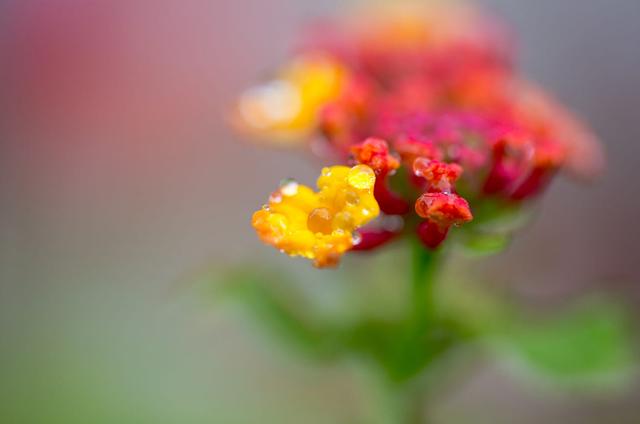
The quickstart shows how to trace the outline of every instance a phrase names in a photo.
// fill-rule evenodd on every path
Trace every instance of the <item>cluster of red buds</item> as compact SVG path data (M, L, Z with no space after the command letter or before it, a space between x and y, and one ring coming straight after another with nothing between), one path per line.
M343 164L368 166L375 174L373 193L382 216L363 228L353 228L353 244L341 250L365 250L380 246L402 232L415 231L426 247L434 249L441 245L453 228L473 221L475 209L488 202L517 206L540 194L559 170L564 169L582 177L597 172L601 159L599 145L579 121L541 90L516 74L508 34L501 25L466 7L448 7L427 10L383 14L342 22L325 23L313 28L301 43L295 58L266 83L247 91L238 103L238 122L253 134L287 143L306 140L312 150ZM315 258L311 242L304 256ZM286 239L287 231L278 232Z

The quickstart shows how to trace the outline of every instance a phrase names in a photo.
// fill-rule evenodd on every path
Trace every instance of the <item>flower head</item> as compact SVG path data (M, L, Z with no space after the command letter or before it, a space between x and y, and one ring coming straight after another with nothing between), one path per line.
M378 205L373 195L373 189L376 177L372 169L365 165L358 165L351 168L344 166L325 167L317 181L318 192L292 181L288 181L270 196L269 203L253 215L252 224L263 241L292 256L300 256L313 260L316 267L324 267L336 265L342 255L353 247L355 231L379 215Z
M268 206L254 215L254 226L263 240L288 253L313 259L318 267L334 264L345 251L374 249L402 235L414 231L427 248L438 249L454 226L471 238L480 229L492 232L496 225L481 226L500 216L500 208L517 209L538 196L561 169L582 177L591 175L603 165L598 141L579 121L540 89L519 77L513 65L511 43L502 27L468 7L446 6L423 10L386 11L377 15L326 26L300 46L302 54L285 66L274 81L244 94L239 107L246 128L273 138L314 140L312 151L346 164L358 163L357 172L345 167L327 168L330 175L318 179L319 193L298 185L299 194L288 196L284 187L274 194ZM384 215L379 222L394 221L400 225L377 225L362 229L354 244L353 233L380 212ZM477 211L474 226L463 225L474 219L473 211ZM358 197L357 206L344 199Z

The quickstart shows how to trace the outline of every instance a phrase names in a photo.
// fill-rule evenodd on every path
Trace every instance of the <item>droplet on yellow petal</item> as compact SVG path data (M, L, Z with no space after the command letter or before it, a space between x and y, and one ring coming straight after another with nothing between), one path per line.
M357 189L364 190L371 189L375 182L376 177L374 171L369 167L365 165L359 165L352 167L347 176L348 184Z
M354 228L354 219L352 215L348 212L340 212L335 215L333 222L333 230L345 230L349 231Z
M279 192L283 194L282 195L290 197L296 195L298 192L299 185L296 181L292 180L288 179L290 180L285 180L281 185Z
M356 192L349 190L345 192L345 201L347 205L353 206L357 206L360 201L360 198Z
M329 209L324 207L322 208L316 208L312 210L308 217L307 222L307 226L309 230L315 233L322 233L327 234L331 233L332 229L332 221L333 217Z

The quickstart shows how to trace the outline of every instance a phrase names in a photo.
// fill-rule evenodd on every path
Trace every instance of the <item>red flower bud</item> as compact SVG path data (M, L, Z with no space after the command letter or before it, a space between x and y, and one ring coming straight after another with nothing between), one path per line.
M351 147L351 151L358 163L371 167L378 176L383 176L396 169L399 167L399 160L391 154L387 142L381 139L373 138L369 138L362 142Z
M434 160L430 160L419 156L413 163L414 174L425 179L429 185L429 191L436 192L453 192L453 183L458 180L462 172L462 168L460 165L453 163L450 164Z
M377 176L376 183L374 189L374 194L382 211L387 214L394 215L404 214L410 211L410 207L408 203L389 189L387 179L388 174L399 167L399 162L397 158L390 153L388 145L385 140L374 138L368 138L363 142L351 147L351 150L357 162L364 164L372 168Z
M465 199L454 193L438 193L428 192L420 196L417 200L415 206L416 213L421 217L445 227L453 225L459 225L472 220L473 216L468 203Z
M443 242L447 235L450 227L443 228L436 224L432 222L428 221L424 221L418 225L416 231L419 238L423 244L427 247L431 249L435 249Z

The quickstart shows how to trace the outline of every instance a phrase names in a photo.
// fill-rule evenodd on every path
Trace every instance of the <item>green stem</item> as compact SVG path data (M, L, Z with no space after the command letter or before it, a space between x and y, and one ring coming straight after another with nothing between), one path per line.
M398 422L400 424L426 424L426 418L424 413L425 399L423 391L412 387L408 387L401 391L400 395L399 406L402 409L399 411Z
M427 419L425 415L426 389L424 382L419 377L428 365L432 357L439 349L433 336L433 330L437 329L438 324L436 320L434 298L435 281L441 260L441 252L427 250L417 238L411 240L411 262L409 280L409 311L401 331L397 332L393 345L390 362L392 371L392 375L381 375L375 386L378 391L379 414L375 421L384 424L426 424Z
M374 385L378 391L375 398L377 403L376 414L373 418L373 422L380 424L426 424L424 413L424 392L413 385L405 384L400 385L378 380L377 384Z
M426 334L430 331L434 320L434 300L435 279L439 268L440 258L439 252L429 250L415 237L411 242L411 287L410 291L412 311L410 319L410 325L414 334L413 340L415 344L424 343ZM424 388L416 381L405 386L401 393L404 410L401 423L410 424L426 424L425 410L424 406L426 400ZM422 347L415 345L410 348L420 351Z
M432 317L434 310L434 281L438 268L440 252L427 250L416 238L412 242L412 263L411 286L412 319L417 328L424 330Z

